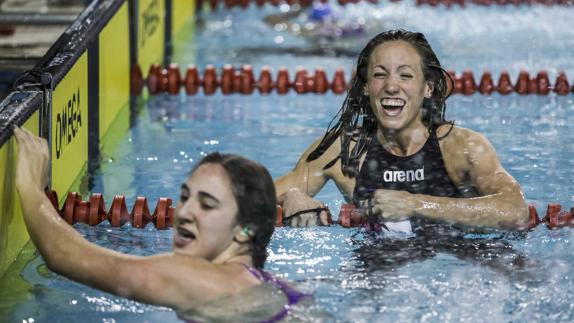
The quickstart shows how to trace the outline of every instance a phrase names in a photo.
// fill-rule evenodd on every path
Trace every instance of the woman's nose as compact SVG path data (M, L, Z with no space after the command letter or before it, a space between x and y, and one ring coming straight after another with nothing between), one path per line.
M179 211L177 215L178 218L184 219L188 221L192 221L194 218L195 207L193 202L191 198L180 204Z
M390 93L394 93L398 92L399 89L397 80L393 77L389 77L385 83L383 88L385 92Z

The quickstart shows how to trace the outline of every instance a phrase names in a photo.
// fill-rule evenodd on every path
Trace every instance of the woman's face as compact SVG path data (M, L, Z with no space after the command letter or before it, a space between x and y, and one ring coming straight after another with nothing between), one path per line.
M369 96L369 101L378 123L380 129L398 131L406 129L415 129L423 125L421 117L422 111L421 109L424 97L430 97L433 88L425 81L421 65L421 58L413 46L405 41L391 41L380 44L375 48L370 57L367 72L367 83L364 88L365 94Z
M222 165L206 163L198 167L182 186L180 201L175 210L174 233L174 251L203 258L212 261L231 245L235 234L240 231L236 221L236 216L238 212L238 207L231 188L231 182Z

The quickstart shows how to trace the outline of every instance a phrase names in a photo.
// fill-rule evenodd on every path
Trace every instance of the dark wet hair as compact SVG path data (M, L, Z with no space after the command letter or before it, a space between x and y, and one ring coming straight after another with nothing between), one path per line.
M446 121L444 116L446 107L445 101L449 96L453 87L453 81L449 74L442 68L439 61L427 40L422 33L406 31L401 29L384 31L371 39L359 55L356 68L357 72L351 81L346 97L340 110L330 123L327 131L320 143L309 155L307 159L308 162L318 158L341 136L341 150L340 155L326 165L325 169L334 165L340 158L343 175L354 177L358 174L360 157L374 137L377 129L377 121L370 105L368 97L363 93L367 80L367 71L370 57L375 48L383 43L391 41L405 41L412 45L421 57L421 65L425 81L433 84L433 90L430 98L424 98L422 109L423 123L428 127L429 131L433 131L442 124L453 124L453 122ZM351 141L356 141L353 151L349 151Z
M271 176L265 167L253 161L237 155L214 152L207 155L192 169L191 174L200 166L204 164L214 164L221 165L225 170L230 179L232 191L238 206L237 222L241 226L249 229L251 238L249 242L251 249L252 260L254 267L262 269L267 257L267 246L273 233L277 214L276 204L277 205L274 183Z

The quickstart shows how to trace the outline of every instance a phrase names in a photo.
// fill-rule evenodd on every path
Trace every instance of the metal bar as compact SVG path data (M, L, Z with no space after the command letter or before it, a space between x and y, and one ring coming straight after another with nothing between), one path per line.
M11 13L9 14L0 14L0 24L9 25L69 25L75 21L79 14L47 14L25 13Z

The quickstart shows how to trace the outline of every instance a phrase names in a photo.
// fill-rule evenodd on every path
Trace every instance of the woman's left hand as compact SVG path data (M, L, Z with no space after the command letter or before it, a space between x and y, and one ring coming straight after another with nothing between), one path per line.
M396 222L408 219L414 215L415 208L416 206L413 194L405 191L391 190L379 189L374 192L372 197L373 209L373 213L379 217L384 221Z
M48 173L50 161L49 149L46 140L35 135L23 128L15 127L14 132L19 148L18 159L16 174L16 186L21 194L32 188L38 188L43 191L46 187L48 182Z

